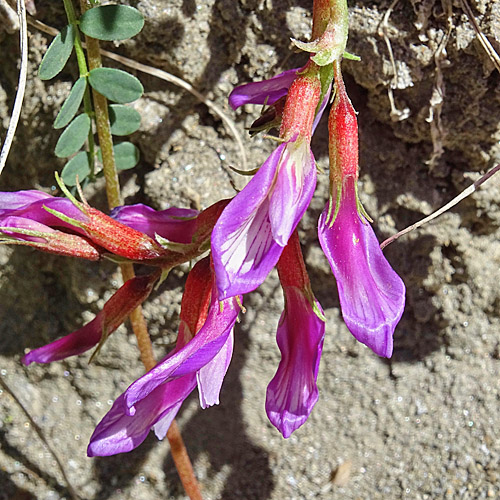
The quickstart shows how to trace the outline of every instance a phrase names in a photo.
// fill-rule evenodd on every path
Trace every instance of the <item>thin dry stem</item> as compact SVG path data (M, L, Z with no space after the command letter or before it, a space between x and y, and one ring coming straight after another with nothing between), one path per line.
M191 500L203 500L199 486L194 474L193 468L176 421L174 419L167 433L167 437L171 447L171 453L184 489Z
M445 94L445 84L442 69L442 63L446 58L446 48L453 28L452 19L452 6L449 0L443 0L442 3L447 15L448 30L443 36L441 41L434 55L436 75L429 107L429 114L426 120L430 125L430 129L433 148L433 152L428 164L433 169L444 152L443 143L447 133L443 125L442 116L441 118Z
M462 5L467 16L483 48L497 70L500 72L500 57L492 45L482 31L479 26L475 18L471 8L467 0L462 0Z
M408 108L401 110L398 109L395 102L393 89L397 89L398 77L397 68L391 43L389 38L387 35L389 17L399 1L400 0L394 0L386 11L380 24L378 33L385 41L388 51L389 57L393 71L393 76L390 84L387 89L391 110L390 116L393 121L401 121L407 119L410 112Z
M15 100L11 118L5 139L4 144L0 153L0 176L3 170L14 138L22 107L25 92L27 75L28 55L27 25L25 4L24 0L18 0L17 4L20 21L20 47L21 63L19 77L18 87Z
M456 205L461 201L477 190L480 186L488 180L500 170L500 164L490 170L448 203L439 209L423 219L400 231L387 239L380 244L380 248L382 249L400 237L420 227L441 215Z

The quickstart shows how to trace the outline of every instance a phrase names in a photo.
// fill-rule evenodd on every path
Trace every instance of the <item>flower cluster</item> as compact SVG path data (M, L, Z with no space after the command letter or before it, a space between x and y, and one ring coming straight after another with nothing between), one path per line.
M89 456L108 455L129 451L141 443L151 429L162 440L184 399L197 387L202 408L217 404L223 380L232 357L234 324L243 308L243 296L259 287L276 266L286 303L277 328L277 341L282 359L267 389L266 410L272 424L287 438L306 421L318 398L317 379L325 330L325 316L311 289L296 229L314 194L318 172L310 141L333 91L335 96L329 115L330 195L319 221L318 238L337 282L343 318L352 335L382 357L392 356L393 332L404 310L405 286L385 258L358 198L358 132L356 114L345 90L340 67L347 40L347 8L345 0L315 1L313 39L310 43L295 42L298 47L312 54L303 68L286 71L269 80L237 87L228 98L233 109L252 102L269 106L252 130L279 129L278 145L243 190L230 200L223 200L201 212L175 208L158 212L144 205L119 207L108 216L67 193L68 199L56 198L36 190L0 194L0 243L26 245L57 254L96 260L104 257L156 266L156 271L129 280L114 294L94 320L72 334L28 353L23 359L24 364L56 361L103 344L107 338L150 293L156 283L179 263L198 260L188 275L182 301L176 348L119 396L93 433L88 450Z

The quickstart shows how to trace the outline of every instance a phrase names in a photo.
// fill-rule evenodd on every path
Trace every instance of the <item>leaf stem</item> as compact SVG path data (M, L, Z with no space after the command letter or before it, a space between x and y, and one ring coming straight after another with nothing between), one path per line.
M87 77L89 72L88 69L85 54L82 45L78 23L72 0L63 0L64 6L69 23L74 27L75 33L74 46L77 59L80 77ZM95 148L94 137L92 127L90 127L88 138L89 161L90 173L90 178L94 180L95 172ZM84 111L92 121L94 114L90 94L89 86L87 81L83 99Z

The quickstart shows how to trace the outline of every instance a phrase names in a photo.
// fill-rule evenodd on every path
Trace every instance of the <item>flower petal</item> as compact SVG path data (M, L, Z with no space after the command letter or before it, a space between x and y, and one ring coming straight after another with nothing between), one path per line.
M274 188L270 196L269 215L273 239L282 247L286 245L291 235L307 208L313 195L316 184L316 170L314 157L307 142L302 140L298 143L293 141L288 142L281 156Z
M271 224L269 218L269 205L268 196L273 184L282 153L288 143L283 143L274 151L247 185L226 207L219 218L212 233L212 252L218 290L221 298L229 297L246 293L255 289L262 283L277 262L282 251L282 247L273 240L271 229Z
M214 287L212 298L206 322L196 335L182 349L176 349L168 356L151 370L131 385L125 393L125 402L131 415L134 414L136 403L143 399L157 387L163 383L188 374L195 373L210 362L224 346L237 318L240 308L236 298L229 299L220 304Z
M116 330L120 324L124 322L131 312L148 297L159 274L151 274L130 279L107 301L102 310L92 321L74 332L51 343L31 351L23 357L22 361L26 366L33 362L42 363L47 363L60 360L71 356L83 353L93 347L100 341L103 334L107 336Z
M232 329L224 345L214 358L197 372L197 381L201 407L204 409L219 403L219 397L222 384L232 358L233 350L233 343L234 337Z
M287 94L289 88L296 76L300 68L285 71L267 80L249 83L236 87L231 93L229 97L229 103L233 110L245 104L262 104L271 105L279 99Z
M285 309L281 317L277 332L277 340L282 357L276 374L269 384L266 397L266 411L272 424L287 438L306 421L318 398L318 391L316 383L325 330L325 323L318 318L306 297L301 290L295 287L285 287ZM321 306L316 301L317 306L321 312Z
M100 341L102 334L102 323L103 317L100 314L89 323L72 333L37 349L32 350L22 358L22 363L27 366L33 362L40 363L47 363L60 360L75 355L85 352L93 347Z
M43 200L52 199L52 196L43 192L35 190L23 190L25 191L7 192L0 192L0 217L7 211L20 209L36 201Z
M166 383L159 386L146 397L136 404L136 411L134 416L130 416L125 412L124 394L120 395L115 401L111 409L99 423L91 437L87 452L89 456L107 456L130 451L142 443L146 438L150 430L154 426L157 437L162 440L182 403L196 386L195 376L192 374Z
M55 210L73 219L81 221L87 220L87 218L69 199L63 198L59 198L37 191L21 191L12 193L4 192L0 192L0 226L5 218L9 216L14 216L21 217L35 221L50 227L65 227L70 229L75 232L84 233L82 229L63 221L54 215L48 212L45 207Z
M403 313L405 302L405 287L403 282L387 261L381 250L377 239L370 225L358 215L355 191L355 179L349 176L345 181L339 211L332 228L326 224L328 204L319 219L319 237L320 243L336 279L344 321L355 338L369 347L379 356L391 357L393 348L393 332Z
M141 204L117 207L109 214L112 218L153 238L157 234L164 238L174 242L186 244L191 243L196 224L195 218L198 214L197 210L177 208L173 207L162 211L157 211L147 205Z
M320 121L328 103L330 99L331 93L331 84L326 94L323 99L319 108L315 116L312 128L312 135L313 135Z

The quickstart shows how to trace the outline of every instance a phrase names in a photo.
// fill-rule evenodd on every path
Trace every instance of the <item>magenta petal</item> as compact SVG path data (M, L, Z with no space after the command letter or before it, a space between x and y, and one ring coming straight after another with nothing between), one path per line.
M171 423L182 403L195 387L197 383L193 374L168 382L159 386L146 397L136 404L134 417L125 414L124 393L116 399L111 409L97 426L90 440L87 452L89 456L107 456L130 451L142 443L146 438L150 430L154 426L156 435L160 440L164 437Z
M233 348L233 331L231 331L224 345L214 358L197 372L197 381L201 407L204 409L219 403L219 397L222 384L232 358Z
M320 121L328 103L331 95L331 84L330 86L315 116L312 128L312 133L313 135Z
M240 309L236 298L228 299L220 305L214 288L206 322L196 335L183 347L174 351L151 370L131 385L125 393L125 402L129 410L130 414L134 414L136 403L143 399L157 387L163 383L188 374L195 373L210 362L225 345L235 323Z
M7 211L19 209L31 204L36 201L52 199L52 196L43 192L35 190L23 190L25 191L9 192L0 192L0 217Z
M226 207L217 222L212 233L212 253L218 290L221 298L234 296L252 291L262 283L279 259L283 248L273 239L269 214L269 193L273 185L280 159L287 143L283 143L274 151L247 185Z
M393 349L393 332L403 313L405 302L405 287L403 282L387 261L381 250L377 239L370 225L358 215L355 193L355 180L349 177L345 182L339 211L333 226L329 227L325 224L328 211L328 204L319 219L319 238L321 246L329 262L337 283L343 318L348 328L356 339L370 347L378 356L391 357Z
M32 350L22 358L23 364L28 365L34 362L41 363L47 363L60 360L75 355L80 354L92 348L100 341L102 333L102 320L100 314L92 321L76 331L42 347Z
M258 82L253 82L236 87L231 93L229 97L229 105L235 110L239 107L245 104L265 104L270 105L274 103L282 97L286 95L290 86L294 80L300 68L288 70L281 73L270 79Z
M323 343L325 324L315 313L311 305L300 289L293 287L285 287L285 309L281 317L277 332L277 341L282 358L275 376L268 385L266 399L266 412L272 424L287 438L306 421L318 398L318 391L316 383ZM320 304L316 302L317 306L321 312Z
M307 142L301 139L300 142L291 141L287 143L280 159L276 181L270 197L269 214L273 239L282 247L286 245L291 235L307 208L313 195L316 184L316 169L314 157Z
M156 234L173 242L186 244L191 243L192 238L195 228L196 222L195 218L198 214L197 210L177 208L173 207L162 211L157 211L147 205L141 204L117 207L113 210L110 215L115 220L144 233L153 238Z
M32 220L51 227L64 227L72 229L74 232L85 233L82 229L65 222L48 212L45 207L50 208L59 212L70 218L84 222L87 218L69 199L52 197L53 196L37 191L22 191L15 193L0 193L0 227L5 218L9 216L14 216L21 217Z

